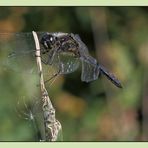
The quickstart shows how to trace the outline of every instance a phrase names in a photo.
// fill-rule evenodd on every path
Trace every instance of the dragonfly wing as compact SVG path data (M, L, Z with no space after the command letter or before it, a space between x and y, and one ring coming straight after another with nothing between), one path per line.
M20 55L25 56L23 55L28 54L34 51L32 50L35 50L34 41L32 33L0 33L0 47L1 51L8 51L8 53L11 57L12 54L12 56L16 55L16 56Z
M99 75L99 70L97 64L93 63L95 64L92 63L88 60L82 60L82 69L81 80L87 82L89 82L97 79ZM95 58L93 62L96 62ZM93 59L92 57L91 61Z
M33 54L34 54L33 50L35 49L34 47L34 43L33 38L31 33L22 33L18 34L10 33L1 33L0 36L0 51L3 56L2 65L9 69L19 72L31 72L34 67L33 60Z
M52 77L53 75L58 74L68 74L73 72L77 70L79 66L79 59L76 58L72 55L65 53L61 52L63 53L59 53L53 52L53 56L49 55L48 58L52 58L47 61L49 61L48 66L46 65L45 64L43 74L44 72L46 78L46 75L48 79Z
M71 73L77 70L79 66L80 61L78 60L80 59L76 58L72 53L70 53L63 52L59 54L60 73L62 74L66 74Z
M88 49L86 45L82 42L82 41L78 34L74 35L72 34L73 37L79 45L79 48L80 58L82 62L82 69L81 80L87 82L89 82L97 79L99 74L99 69L98 71L97 63L95 59L89 55Z
M0 33L0 55L2 55L2 59L3 57L1 64L3 66L6 68L11 69L18 72L24 72L26 73L34 71L35 65L35 45L33 36L31 32L29 33ZM38 33L39 36L44 33Z
M84 41L83 43L79 35L77 33L76 35L72 34L72 36L74 39L79 45L79 52L81 56L85 55L89 55L89 52L87 47L84 43Z

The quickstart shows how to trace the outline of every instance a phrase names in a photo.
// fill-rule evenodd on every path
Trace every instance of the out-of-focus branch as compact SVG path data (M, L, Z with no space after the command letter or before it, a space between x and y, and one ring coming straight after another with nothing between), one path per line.
M42 104L42 108L44 121L45 131L45 141L56 141L58 137L59 131L60 131L62 127L59 121L57 119L56 121L55 114L55 110L52 104L47 91L45 87L43 75L42 66L41 58L40 53L40 46L38 38L37 33L33 31L33 35L35 43L36 49L36 60L39 73L40 79L40 84L41 92L42 98L41 96Z

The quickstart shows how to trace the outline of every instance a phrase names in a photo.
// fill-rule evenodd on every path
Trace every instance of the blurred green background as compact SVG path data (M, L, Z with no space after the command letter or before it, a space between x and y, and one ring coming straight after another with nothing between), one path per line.
M90 83L81 82L80 78L81 68L71 74L58 77L54 83L50 86L50 82L46 84L47 89L56 110L56 116L62 125L62 136L61 140L66 141L148 141L148 110L147 106L148 102L148 32L148 7L0 7L0 32L30 32L33 30L37 31L77 33L88 47L91 54L93 56L119 78L123 85L123 89L119 89L112 85L106 78L102 77L97 80ZM30 114L30 108L34 110L35 103L35 99L40 96L39 89L35 86L33 82L36 81L36 76L30 76L23 74L16 73L10 70L4 70L4 68L0 68L0 141L40 141L36 132L35 127L30 119L24 119ZM4 58L4 56L0 50L0 63Z

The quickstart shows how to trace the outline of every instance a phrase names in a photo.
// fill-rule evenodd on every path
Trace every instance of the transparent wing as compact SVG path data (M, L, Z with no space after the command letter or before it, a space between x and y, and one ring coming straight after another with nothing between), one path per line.
M49 58L52 60L48 60L50 64L48 65L51 66L55 69L56 69L57 72L59 72L59 74L68 74L73 72L78 69L80 61L79 59L75 57L72 53L62 52L60 53L53 53L53 57L52 58L49 54Z
M79 65L80 62L78 58L76 58L73 54L69 53L64 53L64 52L60 54L59 53L59 57L60 61L59 59L60 65L60 73L62 74L66 74L71 73L78 69Z
M13 70L24 72L26 71L30 72L34 69L35 65L35 48L34 39L32 34L31 32L29 33L0 33L0 55L2 60L0 65L6 67L4 68L9 68ZM39 37L44 33L38 33Z
M82 61L82 70L81 79L82 81L89 82L97 79L99 75L99 71L96 60L92 57L90 56L86 58L83 58Z
M78 49L80 54L80 58L82 62L82 70L81 79L82 81L89 82L97 79L99 75L99 70L97 65L97 61L92 57L89 54L87 46L84 44L79 36L80 35L73 35L73 37L79 45L79 49Z
M33 60L33 55L34 45L33 38L31 33L20 33L16 34L12 33L1 33L0 36L0 51L3 59L2 62L3 66L7 67L8 68L12 68L10 69L22 71L24 68L25 70L27 66L31 66L30 64L30 60ZM27 57L26 55L27 53Z
M84 56L86 57L89 56L89 52L87 47L82 41L79 35L75 34L77 35L72 34L72 36L74 39L78 44L79 45L79 49L78 49L81 57L85 57Z

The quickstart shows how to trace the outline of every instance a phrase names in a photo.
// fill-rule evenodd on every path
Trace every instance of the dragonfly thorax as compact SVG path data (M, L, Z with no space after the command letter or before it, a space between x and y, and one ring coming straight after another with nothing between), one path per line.
M61 47L62 52L68 52L72 53L76 56L80 56L79 55L78 45L73 41L75 40L70 39L72 40L69 40L63 43Z
M50 49L54 49L53 50L55 49L58 52L70 52L77 56L79 55L78 45L71 35L72 34L64 33L47 33L41 38L40 42L43 46L44 48L42 52L45 53L49 51Z

